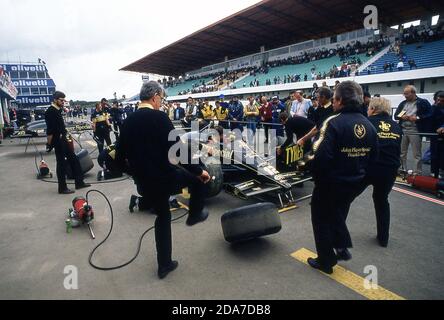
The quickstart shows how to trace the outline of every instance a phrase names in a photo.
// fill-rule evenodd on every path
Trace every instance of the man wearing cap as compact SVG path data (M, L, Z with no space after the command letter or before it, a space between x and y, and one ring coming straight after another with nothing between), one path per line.
M241 133L243 129L243 125L237 121L242 121L244 116L244 108L241 102L239 101L237 96L234 96L232 101L229 106L229 119L234 121L230 123L230 130L239 129Z
M276 131L276 136L277 138L281 137L282 140L284 136L284 130L280 120L279 117L281 113L285 112L285 105L280 101L278 96L274 96L273 95L271 104L272 112L272 123L274 123L273 127Z
M65 102L65 94L57 90L53 95L53 103L47 110L45 113L45 120L47 127L47 138L46 151L49 152L53 149L55 150L56 160L57 163L56 170L58 182L58 190L59 194L70 194L75 192L69 189L68 189L66 181L66 169L65 158L67 159L70 166L71 166L75 181L75 188L78 189L89 187L91 184L86 184L83 180L83 173L82 173L79 161L73 150L69 147L67 139L67 132L61 112Z

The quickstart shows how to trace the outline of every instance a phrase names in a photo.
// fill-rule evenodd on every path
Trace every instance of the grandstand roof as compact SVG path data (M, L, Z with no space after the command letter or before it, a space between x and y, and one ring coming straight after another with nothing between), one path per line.
M122 70L176 76L209 65L224 61L226 55L231 59L259 52L262 45L268 50L308 40L326 37L362 28L365 15L363 11L365 6L369 4L368 0L264 0L196 32L142 58L121 69ZM371 3L378 8L379 23L388 26L395 25L423 17L428 19L432 15L444 11L444 2L431 0L414 1L396 0L375 0Z

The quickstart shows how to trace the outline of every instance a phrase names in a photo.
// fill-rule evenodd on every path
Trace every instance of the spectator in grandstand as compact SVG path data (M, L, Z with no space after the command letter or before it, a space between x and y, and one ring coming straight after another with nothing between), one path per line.
M260 110L260 117L265 132L265 139L264 143L268 143L269 133L269 128L271 128L272 116L273 112L272 107L270 102L269 104L267 97L265 96L261 96L260 100L261 106L259 112Z
M399 120L399 123L404 133L401 143L401 162L403 170L407 170L407 154L409 146L411 143L414 160L414 172L417 174L421 174L422 170L421 153L421 138L418 133L430 131L428 127L430 118L432 114L432 109L430 103L425 99L419 98L416 94L417 90L413 85L407 85L404 90L404 96L406 99L400 103L394 115L396 120Z
M232 130L236 129L240 130L241 133L243 129L243 124L238 122L238 121L242 121L244 116L244 108L241 102L239 101L238 96L233 96L232 100L229 106L229 111L230 129ZM236 133L239 134L239 132Z
M417 66L416 63L414 59L410 59L409 58L408 63L411 71L414 67L416 70Z
M433 106L433 113L431 119L431 129L432 133L438 133L439 137L433 136L431 138L430 148L431 154L431 171L435 178L439 178L443 179L444 173L444 91L440 91L434 94L436 95L435 102Z
M401 58L397 64L397 70L399 71L403 71L404 65L404 64L402 59Z
M300 116L307 118L308 110L311 105L311 101L303 98L303 92L301 91L296 91L295 96L295 100L292 105L290 113L291 116L297 115Z
M173 120L182 120L185 116L185 110L181 107L179 103L175 103L177 104L174 104L174 107Z
M244 107L244 111L245 119L247 123L247 140L250 145L254 145L254 139L256 132L256 127L258 119L260 106L259 104L253 96L251 96L247 99L249 100L248 104Z

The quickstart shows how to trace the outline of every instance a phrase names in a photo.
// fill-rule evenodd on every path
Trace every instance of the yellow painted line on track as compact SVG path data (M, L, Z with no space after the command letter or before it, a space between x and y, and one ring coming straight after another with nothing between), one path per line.
M278 213L282 213L298 208L298 206L296 205L290 205L292 206L285 207L278 210Z
M333 269L333 273L331 275L321 272L325 275L343 285L363 296L371 300L404 300L406 299L394 293L379 286L373 289L366 289L364 285L364 279L356 274L340 266L336 265ZM290 255L301 262L308 265L307 260L309 258L315 258L316 254L305 248L302 248Z

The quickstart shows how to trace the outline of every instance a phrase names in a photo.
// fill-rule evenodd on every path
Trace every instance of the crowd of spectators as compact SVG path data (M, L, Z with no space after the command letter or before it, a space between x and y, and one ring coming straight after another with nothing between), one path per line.
M295 56L269 61L264 66L258 66L246 67L239 70L227 72L219 72L211 75L213 79L206 82L202 79L209 76L181 76L176 79L171 77L165 78L158 81L166 88L173 87L185 82L199 80L193 84L191 89L184 90L178 93L180 95L217 91L223 88L237 89L235 82L245 75L253 76L255 78L249 82L242 82L241 87L255 87L263 85L273 85L300 82L300 81L319 80L333 78L347 77L353 75L359 75L358 68L363 64L359 56L364 54L369 58L391 43L389 39L386 35L381 34L372 40L365 43L359 41L335 48L323 48L312 52L305 51ZM403 70L407 64L412 69L417 67L414 59L406 57L402 50L401 45L410 43L434 41L444 37L444 27L442 23L440 25L433 27L418 26L400 30L398 40L390 47L390 51L395 52L399 57L399 62L384 65L384 72L388 72L396 70ZM272 78L267 78L262 84L255 76L268 74L270 69L282 66L303 64L314 62L309 74L295 74L279 75ZM317 70L315 61L332 57L337 55L343 63L339 65L333 65L329 71L325 71ZM365 73L371 73L371 69L366 69Z

